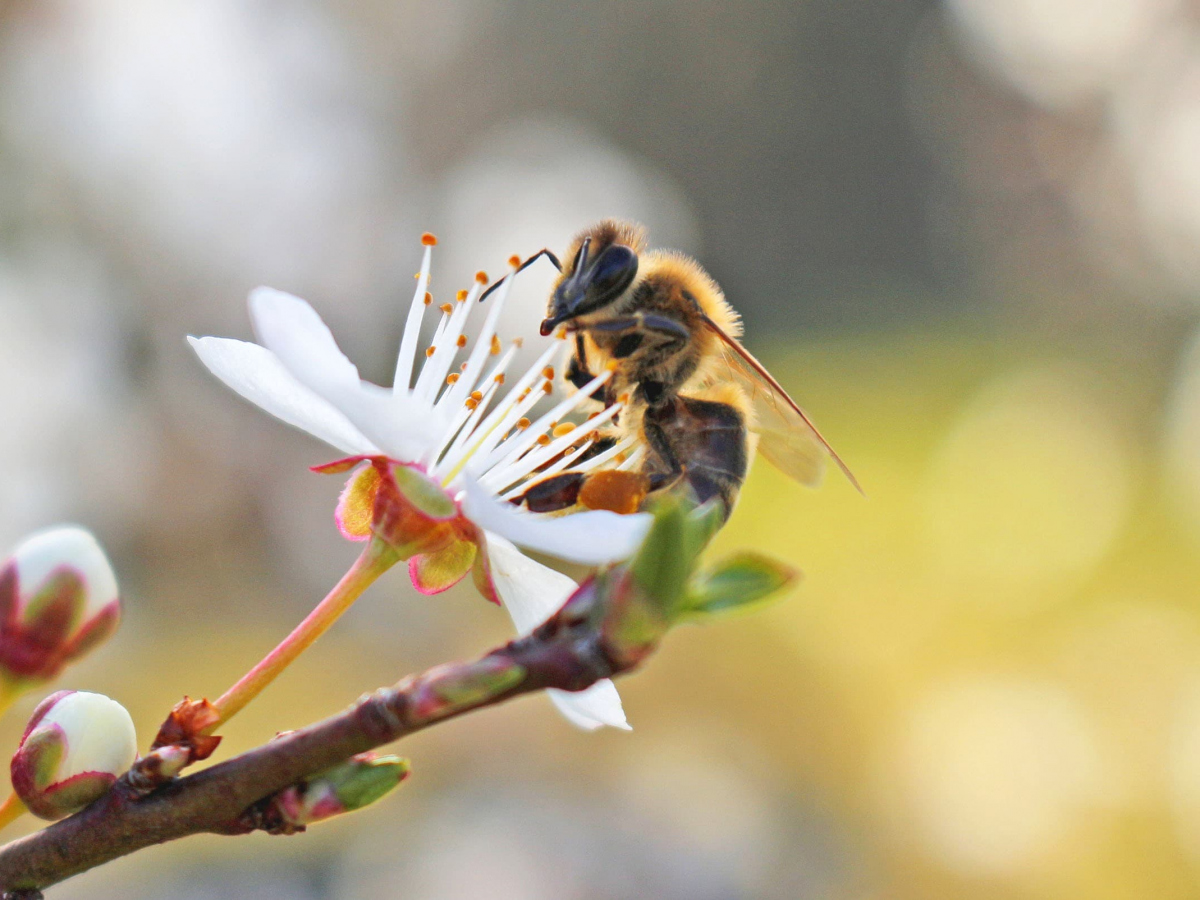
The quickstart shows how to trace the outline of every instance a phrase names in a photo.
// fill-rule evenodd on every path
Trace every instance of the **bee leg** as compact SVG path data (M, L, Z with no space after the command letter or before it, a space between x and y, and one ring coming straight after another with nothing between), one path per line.
M664 429L658 424L650 419L649 414L643 425L643 434L651 450L666 467L668 471L651 475L651 490L658 490L673 484L681 479L685 473L684 468L669 440Z
M567 472L552 476L536 483L519 496L512 499L513 503L519 505L523 502L531 512L552 512L562 510L576 505L586 474L579 472Z
M513 274L518 273L526 268L542 256L546 256L560 273L562 269L561 263L555 254L546 247L531 256L518 266ZM487 288L480 297L479 302L483 302L486 298L502 284L507 276L504 276Z
M683 344L689 340L691 334L688 328L674 319L654 314L637 313L633 315L612 318L587 326L589 331L606 332L612 334L627 334L634 332L658 336L663 342ZM628 355L638 348L636 344L623 355Z
M568 360L565 376L566 380L578 389L582 388L595 377L587 367L587 355L582 332L577 332L575 337L576 345L575 354Z

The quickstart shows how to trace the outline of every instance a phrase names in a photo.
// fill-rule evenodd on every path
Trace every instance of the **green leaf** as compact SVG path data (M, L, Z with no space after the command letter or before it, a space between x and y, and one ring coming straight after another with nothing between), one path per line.
M802 575L798 570L762 555L748 552L733 556L694 577L689 584L680 610L683 615L692 618L704 618L737 610L747 610L771 599L785 588L797 582Z
M687 511L682 501L672 496L667 496L655 503L652 509L654 520L650 529L631 565L631 572L635 582L659 607L662 613L669 615L677 605L693 567L695 557L687 521Z
M355 757L318 775L314 780L327 780L347 812L360 809L378 800L395 788L407 777L410 771L410 761L394 756L373 757Z

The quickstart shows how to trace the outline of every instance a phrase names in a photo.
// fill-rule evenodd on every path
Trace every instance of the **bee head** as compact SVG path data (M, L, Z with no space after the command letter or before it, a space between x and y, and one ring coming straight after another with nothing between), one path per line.
M559 324L601 309L616 301L635 279L638 268L638 256L634 249L622 243L613 242L601 247L598 252L593 252L593 236L584 236L572 263L557 285L550 300L549 315L541 324L541 334L548 335Z

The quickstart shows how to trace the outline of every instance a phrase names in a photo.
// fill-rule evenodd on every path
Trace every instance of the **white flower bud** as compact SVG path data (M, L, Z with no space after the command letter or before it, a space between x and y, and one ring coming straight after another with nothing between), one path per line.
M136 757L136 735L130 715L119 703L101 694L75 691L60 691L46 698L35 710L10 766L13 789L31 812L45 819L56 820L82 809L106 793L118 777L130 768Z
M25 539L0 567L0 678L25 687L54 678L67 662L76 659L108 637L116 628L120 614L117 582L106 555L90 532L76 526L65 526L42 530Z

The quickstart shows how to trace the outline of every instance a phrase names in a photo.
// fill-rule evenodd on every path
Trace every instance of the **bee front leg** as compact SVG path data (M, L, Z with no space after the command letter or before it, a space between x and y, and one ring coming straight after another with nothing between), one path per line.
M587 354L582 331L575 334L576 351L568 361L565 374L565 379L577 389L581 389L595 377L587 367Z

